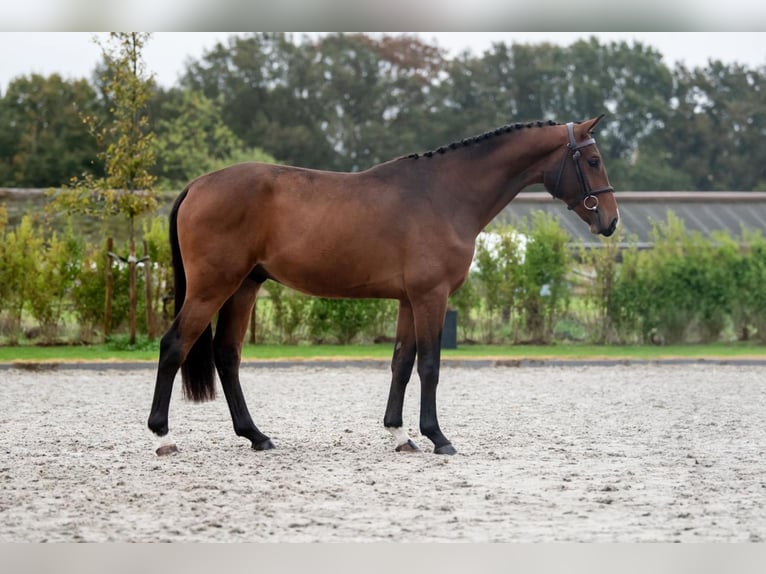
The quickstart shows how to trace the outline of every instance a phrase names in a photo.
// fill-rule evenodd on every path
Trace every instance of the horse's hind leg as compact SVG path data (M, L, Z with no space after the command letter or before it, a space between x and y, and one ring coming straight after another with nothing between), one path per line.
M401 300L399 306L395 347L391 365L392 379L387 406L384 417L384 427L396 438L396 452L416 452L420 450L404 429L402 415L404 399L407 385L410 379L416 355L414 320L411 306L407 300Z
M203 301L192 299L186 301L182 309L160 342L160 352L154 396L148 421L148 427L160 441L154 451L160 456L178 451L168 432L168 414L174 380L177 373L195 342L209 326L211 318L217 310L219 304L215 300Z
M250 440L255 450L267 450L275 447L269 437L260 432L254 423L248 410L239 379L239 370L242 347L256 295L261 284L250 279L246 279L238 291L228 299L219 312L214 341L214 350L216 366L230 411L235 433Z

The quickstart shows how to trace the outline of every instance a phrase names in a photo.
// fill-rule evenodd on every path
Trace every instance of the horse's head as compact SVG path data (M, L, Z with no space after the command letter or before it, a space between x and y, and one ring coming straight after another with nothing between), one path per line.
M604 115L578 124L566 124L566 130L560 153L553 153L549 168L544 172L544 186L554 197L562 200L588 224L592 232L610 236L616 229L619 219L619 212L613 189L609 182L605 166L594 140L591 135L591 131Z

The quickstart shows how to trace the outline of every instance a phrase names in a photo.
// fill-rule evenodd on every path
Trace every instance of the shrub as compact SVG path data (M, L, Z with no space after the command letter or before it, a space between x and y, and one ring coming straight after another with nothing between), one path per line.
M85 247L84 242L75 236L70 222L66 227L61 239L55 231L46 243L44 251L41 252L33 288L29 296L29 304L32 315L38 323L44 341L50 343L56 341L62 318L62 314L70 299L71 292L78 278Z
M655 226L652 232L654 247L649 251L644 252L646 281L651 299L648 306L648 315L654 327L666 343L676 343L698 340L713 341L719 338L732 309L732 301L735 296L733 275L737 248L736 243L722 235L715 235L712 241L697 233L687 232L681 220L669 211L667 222Z
M516 317L519 297L524 283L523 270L527 241L527 237L522 233L509 226L495 227L491 232L480 235L477 243L474 261L475 268L472 279L475 280L477 298L483 301L488 313L487 330L487 338L489 343L495 342L496 326L499 312L499 322L509 333L511 339L515 339L516 327L519 322Z
M310 308L311 302L310 298L271 280L266 287L272 309L271 317L275 328L279 343L295 344L300 340L299 331L305 320Z
M647 314L652 304L652 299L642 255L634 245L621 253L621 263L614 268L614 274L612 278L611 292L607 300L607 308L608 318L604 321L614 328L614 335L617 342L624 343L644 342L650 337L651 324Z
M618 261L620 253L618 247L621 235L620 231L610 239L600 238L599 247L590 249L580 246L579 253L580 263L588 272L593 274L593 281L582 294L585 310L593 312L593 317L586 319L589 340L596 343L602 343L613 342L619 339L617 324L625 302L620 301L619 306L615 298L620 268Z
M530 223L524 222L523 228L528 238L524 260L521 266L522 278L519 305L524 317L524 326L529 340L538 343L551 343L555 323L567 308L569 300L569 285L567 279L572 263L572 259L568 248L571 238L556 218L542 211L534 211Z
M369 332L374 325L379 325L381 316L395 314L390 312L392 307L385 301L372 299L339 299L315 298L311 300L309 313L305 318L309 336L314 342L319 343L334 340L341 344L349 344L359 335L365 331Z
M36 287L37 279L41 263L41 254L43 250L44 241L39 231L39 227L34 224L32 216L28 214L23 216L17 228L6 232L0 253L0 281L3 285L3 298L5 311L8 315L9 340L10 344L17 344L22 330L22 315Z
M463 341L470 341L476 338L476 330L477 322L475 316L475 312L481 303L476 280L471 273L460 288L451 295L448 303L449 307L457 311L457 325Z
M742 339L749 339L751 330L755 330L755 335L760 342L766 343L766 288L766 240L760 230L744 230L742 237L743 248L734 275L736 287L736 294L733 300L732 313L736 331Z
M166 217L154 217L149 221L145 221L143 225L143 238L147 242L150 261L152 290L150 303L154 320L152 332L163 331L168 328L174 317L173 293L174 287L170 245L169 240L169 225ZM139 300L143 299L139 295Z

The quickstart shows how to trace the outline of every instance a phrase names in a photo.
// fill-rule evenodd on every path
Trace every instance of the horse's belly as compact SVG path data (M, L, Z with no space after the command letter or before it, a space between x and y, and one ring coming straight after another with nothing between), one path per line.
M404 291L402 273L395 269L383 269L375 264L374 258L366 257L357 261L329 260L325 258L311 261L283 260L278 259L262 264L271 278L298 291L311 295L326 297L353 298L400 298Z
M329 277L325 274L314 274L304 273L300 277L290 274L283 277L273 277L279 282L289 287L306 294L315 296L333 298L383 298L400 299L404 292L402 287L393 281L357 280L354 278L347 278Z

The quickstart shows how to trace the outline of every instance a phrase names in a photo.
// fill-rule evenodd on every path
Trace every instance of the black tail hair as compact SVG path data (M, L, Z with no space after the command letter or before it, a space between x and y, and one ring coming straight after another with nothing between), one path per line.
M193 402L202 402L213 400L216 394L215 379L215 369L212 326L209 324L190 349L181 367L184 395ZM186 279L184 265L178 240L177 227L177 220L178 210L188 193L188 186L177 198L171 210L169 218L169 236L171 248L175 288L175 313L177 317L185 301L186 289Z

